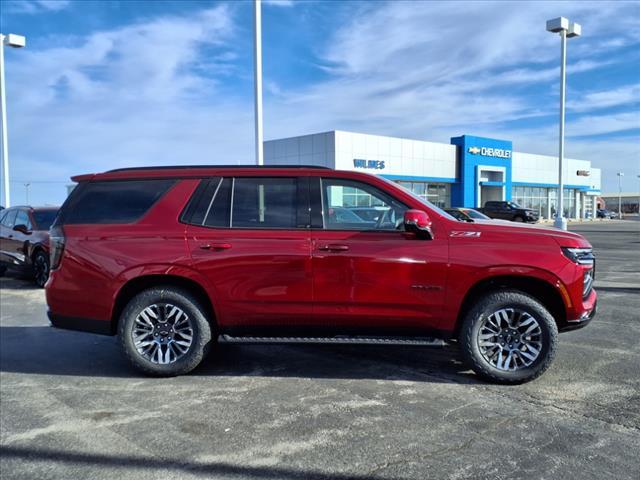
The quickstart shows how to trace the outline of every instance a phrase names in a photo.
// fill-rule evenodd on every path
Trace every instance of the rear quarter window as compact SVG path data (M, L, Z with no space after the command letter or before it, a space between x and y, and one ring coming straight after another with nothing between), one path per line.
M63 224L118 224L131 223L140 219L177 181L171 179L164 179L160 180L138 180L89 182L79 187L72 193L73 198L65 204L61 215Z

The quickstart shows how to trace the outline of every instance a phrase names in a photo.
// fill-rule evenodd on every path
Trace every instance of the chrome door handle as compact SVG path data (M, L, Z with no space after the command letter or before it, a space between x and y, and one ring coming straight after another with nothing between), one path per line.
M348 245L334 244L329 244L327 245L323 245L319 247L318 246L318 250L325 251L346 251L350 250Z
M229 243L215 243L211 244L203 244L198 248L205 250L224 250L229 249L233 246Z

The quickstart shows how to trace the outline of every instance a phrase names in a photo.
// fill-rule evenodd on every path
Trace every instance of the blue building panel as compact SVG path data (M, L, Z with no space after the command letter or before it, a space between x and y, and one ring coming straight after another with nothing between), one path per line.
M467 135L451 138L451 144L458 146L458 171L457 182L452 185L451 202L453 207L475 207L477 202L480 179L478 177L478 166L497 167L504 167L505 200L511 200L512 176L512 141L507 141ZM496 184L501 182L486 182L485 185Z

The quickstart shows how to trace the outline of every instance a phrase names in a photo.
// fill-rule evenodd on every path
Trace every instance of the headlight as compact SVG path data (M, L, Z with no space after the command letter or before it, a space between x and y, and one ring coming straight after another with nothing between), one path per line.
M578 248L562 247L563 254L573 262L583 265L594 265L595 259L591 248Z

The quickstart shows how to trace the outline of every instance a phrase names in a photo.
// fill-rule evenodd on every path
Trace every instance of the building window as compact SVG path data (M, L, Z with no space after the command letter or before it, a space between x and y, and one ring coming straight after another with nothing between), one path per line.
M415 182L405 181L398 181L397 183L409 190L416 195L429 201L439 207L444 208L451 206L451 188L450 184L440 183Z

